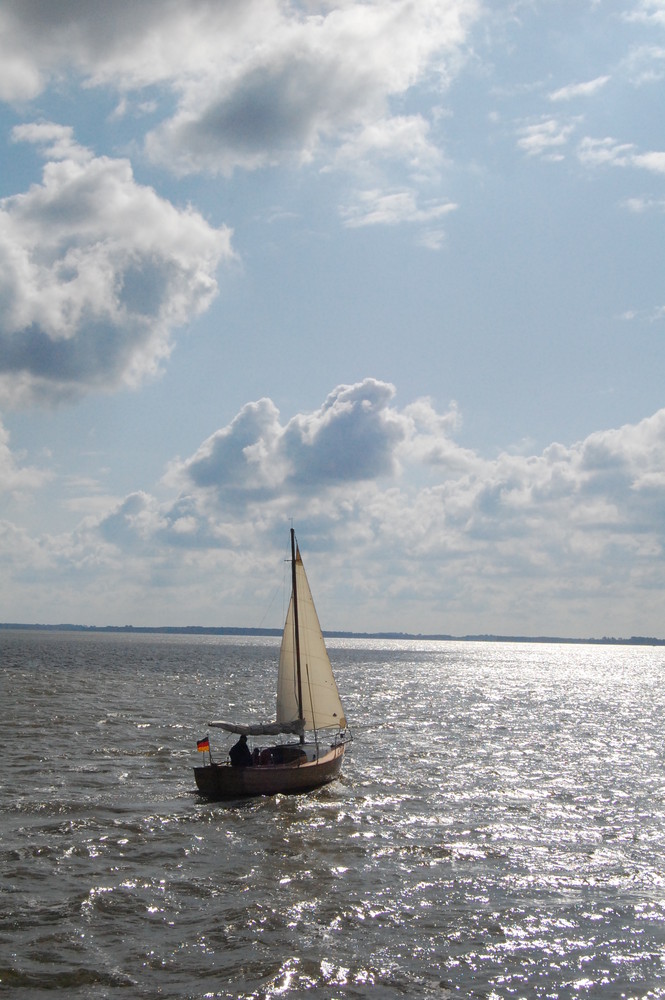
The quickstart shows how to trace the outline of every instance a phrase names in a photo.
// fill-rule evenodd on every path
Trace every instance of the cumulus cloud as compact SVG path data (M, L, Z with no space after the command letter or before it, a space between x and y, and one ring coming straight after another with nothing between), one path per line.
M161 360L169 354L172 330L208 307L217 292L215 272L220 262L232 256L229 229L213 229L196 211L178 209L135 180L129 160L98 157L75 141L71 129L52 123L32 123L14 129L14 140L37 144L46 159L41 184L0 201L0 397L6 404L71 397L94 387L108 388L137 382L157 369Z
M215 491L228 500L238 494L244 504L249 498L259 499L272 495L285 478L284 458L280 453L279 443L283 434L277 409L270 400L265 399L246 405L228 426L216 432L204 442L193 456L182 464L172 466L168 479L183 478L194 486Z
M593 434L573 446L551 445L540 455L503 454L488 460L454 441L460 418L455 406L440 414L427 398L397 408L394 387L369 378L358 385L338 387L318 409L283 422L269 399L245 406L232 423L209 438L192 457L171 467L169 481L200 506L189 508L189 516L238 520L248 525L281 517L297 503L301 518L314 519L332 547L340 543L335 528L342 517L351 535L364 539L375 555L382 550L399 560L417 551L429 578L437 578L436 557L444 555L467 574L474 563L491 575L551 579L562 573L582 580L591 572L607 578L610 564L621 576L639 553L663 556L662 513L665 491L665 410L635 425Z
M230 424L207 439L190 459L172 466L168 475L169 481L212 492L221 504L245 507L248 503L295 496L302 492L314 496L338 487L392 475L396 462L395 447L406 435L405 421L389 405L395 389L372 378L357 385L337 387L320 408L312 413L297 415L285 424L281 423L279 412L269 399L247 404Z

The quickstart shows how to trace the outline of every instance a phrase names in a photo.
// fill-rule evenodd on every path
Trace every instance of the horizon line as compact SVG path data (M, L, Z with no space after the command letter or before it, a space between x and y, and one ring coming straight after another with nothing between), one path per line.
M665 639L641 636L621 637L582 637L506 635L487 633L456 635L440 633L416 633L391 631L357 632L349 630L333 630L323 629L322 634L327 638L388 639L396 640L499 642L620 645L665 645ZM184 626L82 625L66 623L53 624L0 622L0 630L129 633L151 634L280 636L283 628L272 628L229 626Z

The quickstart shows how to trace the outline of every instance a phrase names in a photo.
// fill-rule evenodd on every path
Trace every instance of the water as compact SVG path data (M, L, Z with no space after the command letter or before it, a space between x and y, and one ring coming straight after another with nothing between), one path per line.
M612 998L665 997L665 749L663 741L665 650L656 648L518 644L331 642L331 656L355 738L340 781L307 796L254 800L239 804L206 804L196 797L191 769L198 762L195 745L211 715L272 715L273 693L262 689L262 677L275 675L276 643L209 638L0 632L1 692L0 992L28 1000L63 990L68 997L207 998ZM212 732L213 748L226 748L225 736Z

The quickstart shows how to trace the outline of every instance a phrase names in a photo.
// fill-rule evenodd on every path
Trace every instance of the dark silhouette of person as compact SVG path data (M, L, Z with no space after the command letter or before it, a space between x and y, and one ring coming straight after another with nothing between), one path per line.
M247 737L244 733L233 747L231 747L229 754L231 761L233 767L249 766L253 764L252 755L247 744Z

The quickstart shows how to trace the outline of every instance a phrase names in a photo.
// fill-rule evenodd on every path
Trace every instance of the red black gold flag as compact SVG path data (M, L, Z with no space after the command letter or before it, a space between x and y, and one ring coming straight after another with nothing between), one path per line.
M197 741L197 751L201 752L205 752L210 750L209 739L207 736L204 739Z

